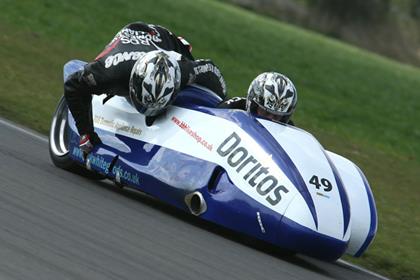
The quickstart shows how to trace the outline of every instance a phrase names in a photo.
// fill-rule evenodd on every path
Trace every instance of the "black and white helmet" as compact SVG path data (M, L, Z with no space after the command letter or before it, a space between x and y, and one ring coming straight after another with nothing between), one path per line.
M138 111L146 116L152 117L158 115L162 112L172 103L180 89L181 79L181 71L177 59L180 55L176 52L158 50L149 52L137 60L132 69L129 84L129 93L131 101Z
M252 81L248 90L246 107L248 112L260 116L270 119L277 122L288 123L295 109L297 102L297 92L295 87L289 78L282 74L274 72L266 72L259 75Z

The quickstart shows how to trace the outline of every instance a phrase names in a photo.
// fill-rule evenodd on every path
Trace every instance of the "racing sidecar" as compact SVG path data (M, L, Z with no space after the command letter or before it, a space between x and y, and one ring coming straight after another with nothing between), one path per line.
M373 240L377 229L377 215L373 196L369 185L361 170L351 161L339 155L325 150L311 134L299 128L257 118L242 110L219 109L215 106L222 100L215 93L197 86L192 86L183 90L166 113L147 126L143 115L139 114L124 97L113 97L103 105L104 96L94 96L92 103L92 116L95 129L103 143L99 145L85 158L78 147L79 137L73 118L69 112L64 99L61 100L53 119L50 134L50 155L56 165L65 169L90 171L94 174L108 178L119 184L132 187L208 221L286 249L327 260L339 259L344 253L359 257ZM85 62L73 60L64 66L64 78L82 67Z

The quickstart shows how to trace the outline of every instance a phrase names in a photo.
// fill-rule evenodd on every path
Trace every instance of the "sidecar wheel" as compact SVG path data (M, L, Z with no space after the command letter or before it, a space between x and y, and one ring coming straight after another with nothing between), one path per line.
M69 140L68 113L68 106L63 96L60 100L55 113L54 113L51 125L49 139L49 153L52 161L54 165L58 167L77 174L96 180L100 180L105 178L104 176L93 172L86 169L71 159L68 148L69 144Z

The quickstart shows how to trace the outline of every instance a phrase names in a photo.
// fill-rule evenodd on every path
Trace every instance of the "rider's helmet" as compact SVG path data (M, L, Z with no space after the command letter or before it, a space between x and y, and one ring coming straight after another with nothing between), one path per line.
M151 117L159 115L162 112L172 103L180 89L181 77L181 71L177 59L178 53L158 50L149 52L137 60L132 69L129 84L129 94L131 103L135 106L138 111L146 116Z
M274 72L266 72L259 75L252 81L248 90L246 107L248 112L252 113L254 115L258 116L278 122L288 123L295 109L297 101L297 92L295 87L289 78L282 74Z

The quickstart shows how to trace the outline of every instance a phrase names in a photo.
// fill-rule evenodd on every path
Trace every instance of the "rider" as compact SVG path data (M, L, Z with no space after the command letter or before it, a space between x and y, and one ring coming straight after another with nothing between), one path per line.
M84 153L89 153L95 144L100 143L100 139L94 131L90 110L92 94L100 95L106 93L110 96L116 95L129 96L132 104L142 113L146 116L146 123L150 124L153 119L164 111L172 102L179 91L188 85L195 83L207 87L224 99L226 95L226 87L224 79L218 67L210 60L194 60L189 43L185 39L176 36L166 28L156 25L136 22L127 25L115 35L113 39L93 61L85 65L83 69L72 74L64 83L64 95L70 111L74 117L80 137L80 142L79 146Z
M251 83L246 98L238 97L234 97L221 103L218 107L221 108L240 109L245 110L256 116L271 120L276 122L294 125L291 118L297 103L297 92L295 87L291 80L284 75L276 72L264 72L256 77Z

